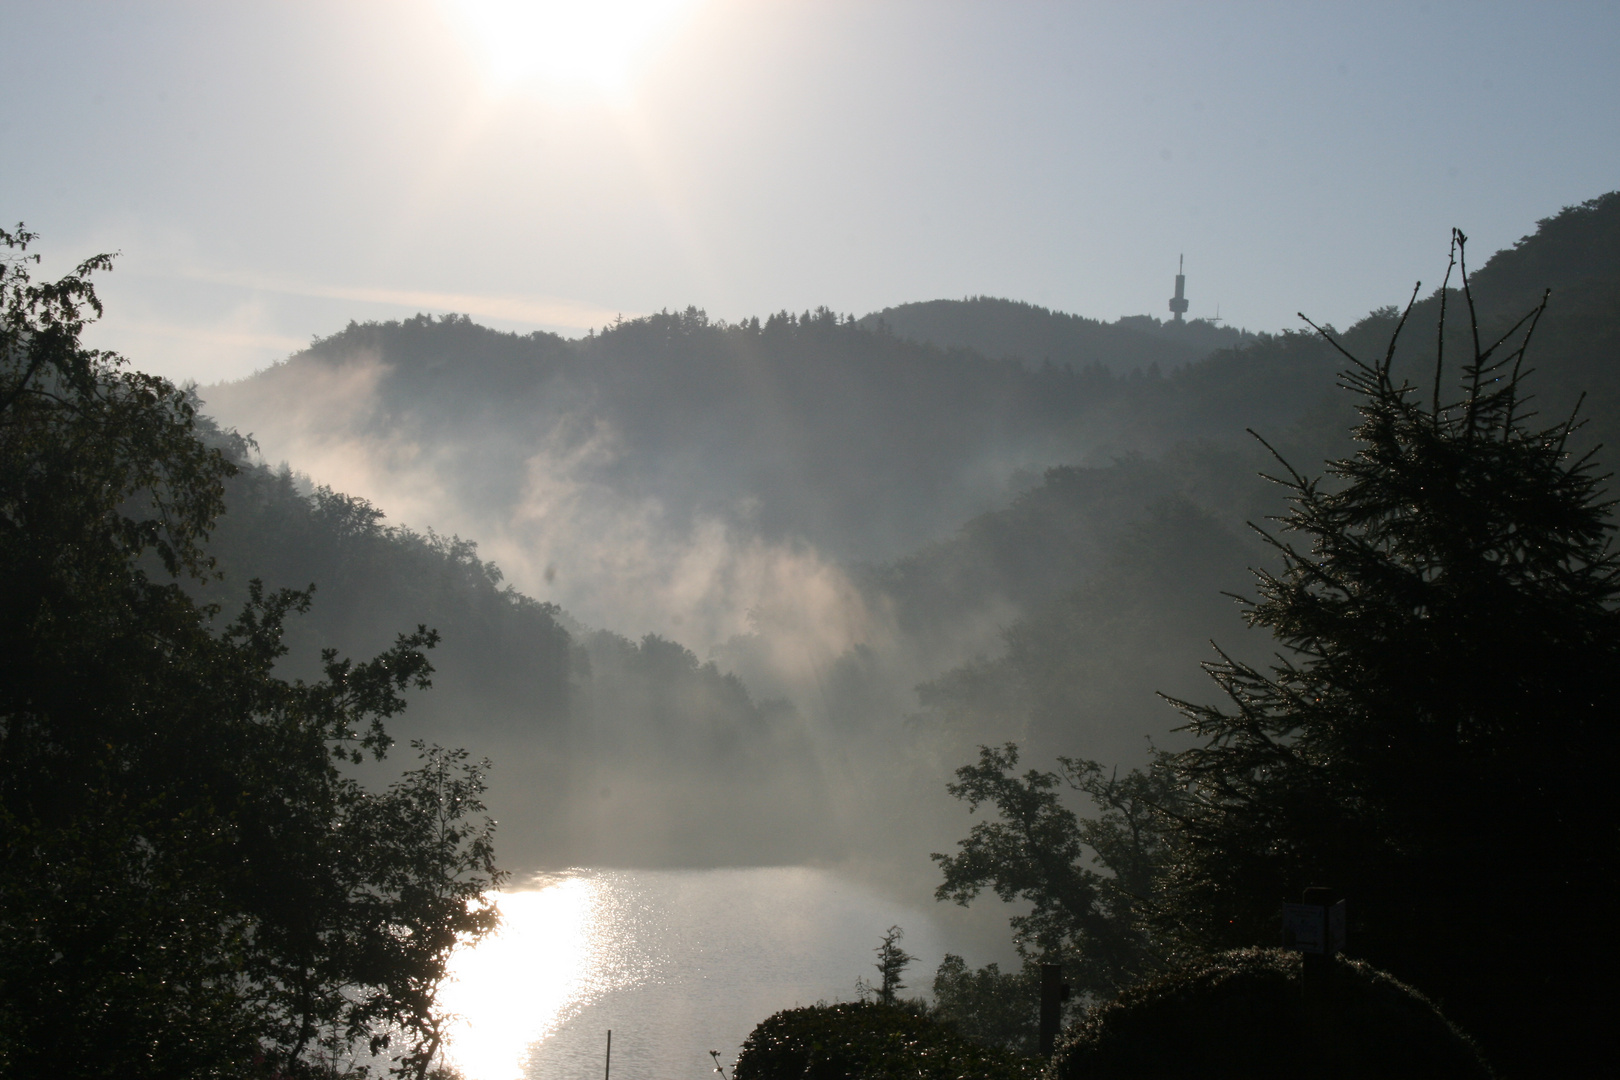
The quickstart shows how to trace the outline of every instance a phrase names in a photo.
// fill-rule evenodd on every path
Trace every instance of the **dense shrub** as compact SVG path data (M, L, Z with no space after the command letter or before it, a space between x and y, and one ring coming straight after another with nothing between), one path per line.
M735 1070L735 1080L901 1080L954 1080L968 1076L990 1080L1032 1080L1039 1075L1042 1062L973 1043L959 1035L952 1025L939 1023L899 1006L862 1002L799 1008L776 1013L759 1024L744 1042Z
M1094 1010L1062 1040L1053 1061L1053 1080L1195 1080L1314 1080L1402 1080L1488 1080L1493 1075L1476 1048L1422 994L1387 974L1363 963L1336 958L1325 965L1319 987L1306 995L1301 955L1274 949L1245 949L1214 955L1129 989L1112 1002Z
M1039 1044L1040 970L1037 961L1025 961L1020 970L1003 973L995 962L977 970L970 969L962 956L946 953L931 984L934 1001L930 1014L935 1020L953 1025L959 1034L976 1043L1026 1055L1036 1055Z

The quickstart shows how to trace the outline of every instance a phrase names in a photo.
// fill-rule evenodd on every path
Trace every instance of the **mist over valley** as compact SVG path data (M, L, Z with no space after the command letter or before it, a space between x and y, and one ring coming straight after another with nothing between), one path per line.
M4 1080L1207 1080L1212 1077L1505 1080L1611 1072L1620 928L1603 917L1620 881L1620 557L1613 475L1620 420L1620 150L1620 5L971 3L966 0L352 0L296 4L0 3L9 69L0 217L0 1077Z
M1281 512L1275 462L1249 429L1302 469L1344 452L1355 417L1337 383L1343 359L1314 332L1256 334L1142 318L1102 324L1011 302L974 299L911 305L857 319L825 310L724 323L693 309L618 322L577 339L497 332L458 315L352 325L247 380L198 389L244 461L216 539L230 594L253 576L280 587L319 583L313 612L292 626L296 658L323 644L366 655L418 621L440 629L434 690L414 696L396 737L427 736L490 756L503 853L514 868L826 864L853 867L915 897L934 884L927 852L945 849L964 826L943 782L984 743L1018 742L1033 762L1064 753L1135 766L1153 743L1174 749L1176 716L1158 695L1205 697L1211 645L1264 662L1271 643L1251 639L1231 598L1271 556L1249 524ZM1539 281L1559 295L1540 330L1542 409L1567 410L1582 386L1594 443L1614 426L1614 382L1590 336L1616 285L1612 268L1588 252L1612 240L1613 196L1551 219L1472 278L1489 325L1517 316ZM1390 309L1373 312L1340 335L1351 351L1380 349L1396 320ZM1427 299L1410 318L1432 326L1438 299Z

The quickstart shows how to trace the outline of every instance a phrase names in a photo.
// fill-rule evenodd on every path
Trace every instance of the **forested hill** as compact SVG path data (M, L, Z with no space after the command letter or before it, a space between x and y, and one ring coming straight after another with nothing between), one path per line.
M913 342L823 310L727 326L695 310L636 319L572 343L547 334L506 335L455 317L352 326L242 383L203 388L208 407L223 420L255 435L269 457L299 464L353 441L389 447L390 460L428 467L460 510L456 528L489 537L484 511L518 501L537 467L566 469L573 483L610 488L625 499L654 500L683 526L702 516L742 520L769 538L798 537L840 558L886 559L948 534L966 518L1005 502L1012 476L1058 463L1104 462L1121 453L1159 454L1182 439L1219 436L1244 425L1292 422L1331 386L1332 365L1319 355L1290 354L1285 370L1260 353L1239 364L1215 362L1115 376L1105 353L1089 366L1026 364Z
M1203 358L1220 348L1231 348L1255 337L1250 333L1203 319L1183 323L1163 322L1148 315L1125 317L1109 323L1013 300L987 297L973 297L960 300L937 300L898 305L861 317L859 324L872 329L886 328L897 336L946 348L965 348L993 358L1016 358L1036 366L1046 363L1081 367L1099 364L1118 374L1151 367L1166 371Z
M831 857L858 843L893 842L892 855L940 850L960 830L941 784L980 742L1022 741L1029 752L1130 760L1174 721L1154 691L1201 698L1210 639L1264 657L1266 642L1249 643L1225 591L1249 591L1248 569L1269 557L1244 524L1281 511L1268 452L1243 431L1252 427L1305 473L1344 450L1355 414L1334 381L1346 361L1314 333L1266 335L1159 374L1025 364L917 342L823 311L727 326L690 311L629 321L579 341L496 333L459 317L352 326L250 381L201 390L211 413L260 439L266 456L368 500L417 531L385 525L364 502L295 490L290 480L260 469L238 484L221 538L236 585L255 573L285 585L321 584L311 624L323 642L363 655L420 621L443 629L440 683L408 720L499 758L494 796L524 861L725 862ZM1535 403L1551 423L1587 391L1582 446L1620 441L1620 196L1609 195L1557 215L1472 275L1483 337L1501 332L1554 288L1531 349ZM1429 393L1445 250L1442 236L1397 353L1397 370ZM1381 357L1400 316L1392 306L1334 334L1357 356ZM1469 328L1454 275L1445 392L1452 393ZM480 551L427 534L427 527L478 539ZM491 557L518 588L503 593ZM889 821L884 842L860 824Z
M1246 524L1281 512L1278 487L1261 476L1280 469L1268 450L1247 437L1183 444L1160 456L1124 458L1099 468L1057 468L1006 508L970 521L955 537L873 571L872 586L890 596L905 623L921 634L997 597L1014 597L1021 617L1007 622L1000 653L960 666L921 687L926 728L952 734L960 748L1014 734L1040 753L1132 754L1132 741L1151 734L1162 741L1173 717L1155 691L1201 700L1212 691L1196 665L1211 657L1209 641L1265 662L1270 641L1250 640L1225 592L1252 593L1250 569L1272 557ZM1540 222L1536 232L1496 255L1470 279L1485 346L1552 294L1527 353L1534 398L1525 405L1551 427L1579 404L1587 425L1576 436L1576 453L1595 448L1605 472L1614 468L1620 440L1620 194L1608 194ZM1270 445L1307 475L1321 475L1323 460L1344 455L1356 416L1350 394L1339 392L1296 421L1255 425ZM1291 370L1333 362L1315 335L1292 333L1262 339L1188 369L1181 378L1220 389L1222 371ZM1433 388L1439 292L1426 289L1400 336L1395 367L1428 401ZM1461 359L1472 354L1467 302L1452 276L1442 402L1460 395ZM1335 335L1350 353L1369 361L1381 359L1399 322L1399 312L1388 307ZM1439 259L1423 276L1437 285L1446 267Z
M223 577L194 588L229 616L241 609L251 578L271 589L316 587L310 609L287 623L287 675L314 678L321 648L352 657L373 655L391 645L395 635L426 624L442 636L429 658L435 669L432 691L412 694L408 710L388 726L399 745L414 738L467 747L496 761L489 806L505 826L500 840L504 864L518 871L574 865L720 865L761 860L760 836L770 836L772 858L804 862L833 852L838 834L822 829L830 810L801 718L783 705L757 702L737 679L654 633L636 639L579 626L560 610L513 590L470 541L393 525L368 501L324 488L310 490L291 475L252 464L239 437L213 429L210 436L240 467L227 482L226 507L208 544Z
M831 562L882 564L949 540L964 522L1003 506L1052 466L1099 468L1130 454L1156 460L1198 440L1240 446L1249 427L1275 437L1297 424L1321 428L1323 450L1354 421L1333 385L1343 358L1309 331L1262 335L1158 374L1113 375L1106 353L1088 367L991 359L971 350L919 343L824 310L727 326L692 310L629 321L578 341L492 332L461 317L351 326L245 382L202 389L209 411L258 439L269 461L285 460L339 489L365 494L399 521L475 536L521 589L564 604L591 623L679 634L702 652L736 631L701 609L675 613L640 602L677 567L718 566L751 537L776 546L803 543ZM1616 443L1620 369L1616 364L1615 195L1550 217L1535 233L1485 262L1473 275L1483 334L1498 333L1554 289L1532 353L1540 408L1552 417L1588 392L1589 442ZM1429 282L1402 338L1398 371L1428 384L1443 260L1413 270ZM1119 330L1000 300L891 310L983 317L983 337L995 337L1007 316ZM1393 331L1397 312L1390 306L1345 333L1347 345L1375 355ZM1453 321L1452 356L1469 333L1465 321Z

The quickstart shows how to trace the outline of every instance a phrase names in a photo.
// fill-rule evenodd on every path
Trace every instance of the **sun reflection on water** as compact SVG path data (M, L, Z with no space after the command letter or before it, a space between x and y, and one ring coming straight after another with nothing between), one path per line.
M605 1031L613 1029L613 1080L714 1080L708 1050L719 1047L728 1064L753 1026L779 1008L851 997L855 977L871 970L872 944L889 925L903 924L922 971L944 951L928 911L902 904L828 871L799 867L708 870L572 870L496 896L504 920L497 934L453 956L440 1002L455 1019L448 1033L446 1059L470 1080L584 1080L602 1075Z
M497 897L503 925L475 948L459 950L449 964L450 977L440 993L441 1004L457 1018L450 1034L449 1058L469 1080L514 1080L522 1076L530 1046L555 1031L579 1005L610 987L602 986L604 973L598 959L601 932L599 910L605 898L601 884L594 876L581 875L558 878L538 888L503 892Z

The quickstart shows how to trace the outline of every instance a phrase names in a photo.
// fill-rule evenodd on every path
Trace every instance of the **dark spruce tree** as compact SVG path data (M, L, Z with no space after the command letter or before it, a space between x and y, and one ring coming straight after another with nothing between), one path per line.
M874 984L862 978L857 980L857 991L863 1001L871 997L881 1005L892 1006L900 1003L898 993L907 987L901 980L905 969L916 958L904 950L900 943L904 936L903 930L897 925L892 925L884 934L879 944L874 950L878 958L875 966L880 976L878 983Z
M1227 698L1219 707L1178 701L1199 744L1174 763L1191 797L1178 812L1180 840L1167 880L1170 920L1204 947L1275 942L1281 902L1316 884L1342 890L1351 912L1351 952L1416 984L1481 1041L1507 1076L1584 1075L1615 1010L1617 828L1620 790L1613 777L1620 709L1620 568L1610 545L1612 507L1593 457L1570 452L1576 420L1537 425L1525 388L1527 347L1547 299L1495 344L1481 343L1464 261L1460 297L1442 287L1440 349L1446 340L1445 299L1469 318L1474 343L1460 367L1460 391L1446 391L1457 370L1436 355L1432 385L1393 381L1390 356L1367 364L1351 354L1342 385L1360 398L1356 451L1317 481L1282 465L1291 505L1272 537L1281 569L1258 573L1258 598L1246 608L1249 623L1272 630L1285 651L1267 671L1223 656L1206 667ZM1453 266L1462 259L1465 237L1454 235Z
M216 629L217 609L196 605L180 582L212 571L205 546L233 466L197 437L194 405L182 390L79 343L89 312L101 312L89 276L110 262L94 258L60 281L36 284L28 274L30 233L0 231L0 1075L8 1077L295 1077L338 1074L350 1051L385 1053L401 1073L425 1075L443 1034L434 996L452 947L494 926L485 891L496 882L489 823L481 818L482 775L457 752L421 747L422 763L382 793L362 787L349 767L389 747L382 722L403 707L403 691L426 685L434 633L421 628L372 661L356 664L325 653L322 678L305 684L276 677L284 620L309 606L309 593L252 590L241 616Z

